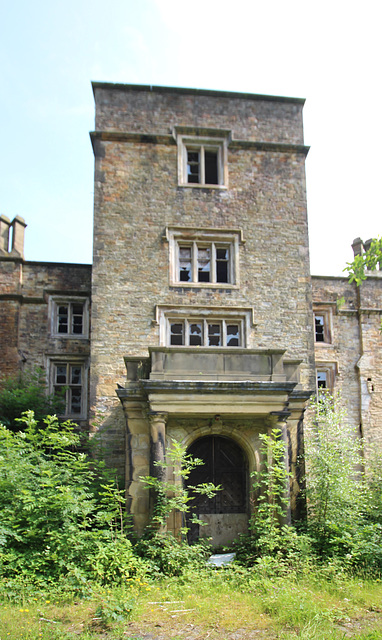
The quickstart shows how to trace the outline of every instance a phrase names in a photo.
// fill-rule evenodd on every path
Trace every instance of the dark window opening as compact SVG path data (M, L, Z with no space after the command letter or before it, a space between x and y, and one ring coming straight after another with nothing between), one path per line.
M218 184L218 155L217 151L205 151L205 184Z
M179 346L183 345L183 323L172 323L170 326L170 344L175 346Z
M219 283L229 283L229 278L228 276L229 272L229 250L224 248L216 248L216 281Z
M203 343L202 325L199 323L191 323L189 326L189 342L190 346L201 346Z
M239 346L239 326L237 325L227 325L227 346L230 347L235 347Z
M325 327L324 316L315 315L315 338L316 342L324 342L325 340Z

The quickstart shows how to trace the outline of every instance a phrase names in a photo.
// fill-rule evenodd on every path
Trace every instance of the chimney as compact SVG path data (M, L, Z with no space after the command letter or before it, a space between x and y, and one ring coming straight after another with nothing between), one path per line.
M24 236L26 224L24 219L20 216L16 216L12 222L13 232L12 245L11 256L19 256L24 259Z
M353 244L352 242L352 247L354 255L354 257L358 255L362 255L363 253L363 243L362 239L358 237L359 238L354 239Z
M4 254L8 254L9 244L10 220L7 216L1 214L0 219L0 255Z

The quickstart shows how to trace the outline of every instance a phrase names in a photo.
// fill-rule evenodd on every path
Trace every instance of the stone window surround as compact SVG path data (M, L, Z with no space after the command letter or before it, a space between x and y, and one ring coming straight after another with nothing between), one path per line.
M318 397L320 392L318 385L318 374L323 372L326 376L326 385L325 389L332 394L334 390L335 382L338 371L338 367L337 362L320 361L316 361L316 392Z
M167 226L164 238L169 244L169 282L170 286L210 288L239 288L239 248L244 242L242 231L237 229L226 229L198 228L174 226ZM229 282L199 282L195 281L185 282L179 280L179 244L194 245L193 243L208 246L217 245L228 246L230 255L229 260Z
M51 333L52 337L64 339L88 339L89 335L89 300L87 297L73 296L59 296L54 295L49 297L49 314L51 322ZM61 305L70 305L70 307L76 304L83 304L83 320L82 333L72 333L69 326L67 333L58 333L58 307Z
M332 328L332 308L328 306L319 306L313 305L314 336L315 344L316 347L332 345L332 337L333 333ZM315 317L319 316L323 318L323 341L317 341L316 336L316 332Z
M157 305L155 310L156 318L155 322L159 327L159 346L171 347L170 342L170 328L169 323L176 320L181 321L207 320L209 322L227 322L238 323L240 327L241 348L247 348L250 329L254 324L254 311L252 307L226 307L194 306L196 307L177 305ZM229 347L213 347L212 345L209 349L220 348L231 348ZM192 349L199 348L194 346L187 347Z
M228 144L231 138L231 132L227 130L222 130L210 128L196 128L184 126L175 126L173 132L178 148L178 186L191 188L216 189L228 189L228 172L227 149ZM217 162L218 184L209 184L202 181L199 183L188 183L187 164L187 150L193 151L202 150L201 157L201 164L203 164L203 149L217 151Z
M54 389L56 385L55 373L56 371L56 366L65 366L69 367L74 366L81 368L81 382L79 386L81 386L81 413L71 413L68 409L69 398L67 393L66 396L66 410L62 417L67 419L80 420L86 419L87 415L88 387L88 359L82 356L62 355L52 355L48 357L48 371L49 389L50 393L54 393ZM70 388L70 383L62 386L65 387Z

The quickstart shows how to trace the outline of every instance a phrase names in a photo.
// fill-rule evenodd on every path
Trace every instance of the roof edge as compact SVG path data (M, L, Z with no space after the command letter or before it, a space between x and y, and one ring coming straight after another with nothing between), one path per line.
M139 85L133 84L113 83L92 81L93 95L96 89L107 89L113 91L146 91L160 93L177 93L181 95L196 95L211 97L217 97L233 99L242 99L258 101L263 101L284 102L305 105L305 98L300 98L279 96L258 94L235 92L213 90L177 87L173 87L150 85Z

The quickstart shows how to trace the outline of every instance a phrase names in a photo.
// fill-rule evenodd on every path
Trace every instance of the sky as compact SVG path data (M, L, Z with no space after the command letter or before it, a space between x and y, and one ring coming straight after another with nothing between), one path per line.
M311 266L313 275L341 275L346 263L352 259L351 243L358 236L365 240L382 234L380 185L382 172L381 49L379 2L375 1L354 2L350 0L229 0L75 0L7 0L0 9L0 212L11 218L20 215L26 220L25 256L26 260L92 263L93 155L88 132L94 129L94 102L90 81L200 88L306 98L304 117L305 144L311 146L306 163Z

